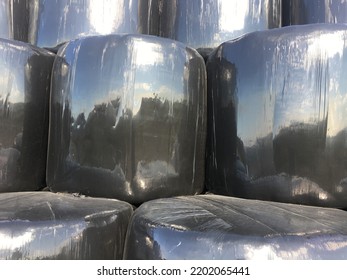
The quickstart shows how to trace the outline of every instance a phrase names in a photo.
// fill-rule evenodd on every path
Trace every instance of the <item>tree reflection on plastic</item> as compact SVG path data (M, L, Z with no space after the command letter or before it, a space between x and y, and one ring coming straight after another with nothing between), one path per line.
M72 41L60 50L53 71L49 149L47 179L48 186L55 191L81 192L87 195L116 198L135 203L139 203L154 198L199 193L203 190L205 141L206 133L206 77L204 61L200 55L194 50L187 48L182 44L168 39L142 35L107 36L93 37Z
M335 207L347 207L346 179L347 175L345 150L346 132L345 94L347 90L344 74L347 70L346 44L345 40L347 32L345 25L306 25L253 33L236 40L221 45L210 58L207 64L209 84L209 101L207 169L206 181L209 189L215 193L233 195L249 198Z

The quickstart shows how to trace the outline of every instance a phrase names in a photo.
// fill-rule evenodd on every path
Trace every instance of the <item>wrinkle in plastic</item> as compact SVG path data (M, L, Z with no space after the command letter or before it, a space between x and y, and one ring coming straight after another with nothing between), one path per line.
M87 259L121 259L123 254L124 240L128 222L132 213L132 206L124 202L114 200L89 198L63 194L54 194L47 192L8 193L0 195L0 259Z
M346 212L341 210L252 200L247 200L236 198L213 195L199 195L155 200L142 204L135 212L130 223L126 241L124 259L249 259L256 260L279 259L345 259L347 255L346 236L347 227L346 220Z

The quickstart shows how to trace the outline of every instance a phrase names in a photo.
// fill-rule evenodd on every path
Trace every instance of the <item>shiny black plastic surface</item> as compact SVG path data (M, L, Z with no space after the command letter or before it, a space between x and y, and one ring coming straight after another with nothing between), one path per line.
M289 25L305 24L324 23L347 23L347 2L343 0L282 0L282 13L283 17L282 20L284 26Z
M125 259L211 259L241 259L256 260L279 259L347 259L347 212L341 210L252 200L210 195L200 195L154 200L143 204L134 212L127 234L124 256Z
M52 66L54 59L54 55L46 51L19 42L0 39L0 192L10 191L31 190L37 190L45 186L45 176L47 152L50 82Z
M27 42L28 38L29 20L29 6L27 1L31 0L0 0L0 38L9 39L13 39L22 41Z
M206 75L204 61L195 50L187 48L182 44L168 39L143 35L110 35L74 40L59 51L53 70L49 148L47 181L48 185L54 191L78 192L92 196L116 198L134 203L140 203L154 198L197 193L202 192L204 177L204 161L206 130Z
M42 47L53 48L63 43L73 39L89 35L103 35L117 33L140 33L142 29L140 21L146 24L147 19L142 19L141 15L147 13L148 6L144 5L140 6L139 0L128 1L128 0L66 0L53 1L49 0L29 0L30 17L29 42L35 45ZM139 10L139 6L145 10Z
M123 255L124 241L128 223L132 213L132 206L124 202L115 200L79 197L65 194L54 194L47 192L28 192L26 193L12 193L0 194L0 259L71 259L121 259Z
M346 46L347 26L318 24L287 27L274 30L253 33L239 39L222 44L210 57L207 64L208 78L208 128L206 178L208 188L214 193L232 195L249 198L334 207L347 208L347 110L347 85L346 81L347 65L347 50Z
M12 19L10 13L10 4L8 0L0 0L0 38L5 38L9 39L13 38L12 25Z
M149 34L157 35L181 41L191 47L198 49L210 49L216 47L221 43L252 31L261 30L278 27L281 25L281 0L176 0L171 1L153 0L148 0L149 13L148 20L148 30Z

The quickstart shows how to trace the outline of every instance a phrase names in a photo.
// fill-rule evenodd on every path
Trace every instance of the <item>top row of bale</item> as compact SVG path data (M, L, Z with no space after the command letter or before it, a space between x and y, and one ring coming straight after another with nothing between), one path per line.
M170 1L158 0L135 0L131 1L123 0L63 0L59 1L37 0L0 0L0 37L22 41L44 48L54 48L67 41L89 35L100 35L126 33L135 34L149 34L174 39L196 49L207 49L214 48L224 42L238 37L246 33L295 24L322 23L346 23L347 2L341 0L332 1L324 0L311 1L307 0L248 0L244 1L216 0L174 0Z

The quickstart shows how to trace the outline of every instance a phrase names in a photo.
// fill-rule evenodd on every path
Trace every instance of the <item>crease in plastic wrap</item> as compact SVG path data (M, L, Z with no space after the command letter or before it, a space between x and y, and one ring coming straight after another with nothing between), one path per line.
M29 20L29 11L28 7L29 7L27 0L0 0L0 38L15 40L24 41L22 42L27 42L28 38Z
M51 72L55 55L49 52L29 45L21 42L0 39L0 192L31 190L37 190L46 186L45 178L47 151L50 84Z
M54 48L63 43L81 37L93 35L103 35L119 33L142 33L142 29L145 28L147 21L147 6L140 3L144 0L135 0L131 1L125 0L62 0L57 1L45 0L29 0L30 19L29 38L30 43L41 47Z
M320 206L347 208L347 137L346 93L347 53L346 45L347 27L343 25L317 25L292 26L274 30L252 33L236 40L224 43L210 56L207 64L208 80L208 129L206 175L206 187L214 193L241 197Z
M130 222L125 245L124 258L129 259L231 259L246 260L291 259L295 260L308 259L347 259L347 213L342 210L254 200L248 200L237 198L214 195L198 195L154 200L144 203L136 210Z
M147 25L148 33L181 41L189 46L199 50L204 55L223 42L236 38L249 32L279 27L281 26L281 0L196 0L192 1L186 0L175 0L171 1L153 0L147 0L149 4Z
M55 194L48 192L26 192L21 193L10 193L0 194L0 259L36 259L40 260L49 259L84 259L122 259L126 232L129 220L133 211L132 206L128 203L116 200L95 198L80 197L67 194Z
M53 68L50 129L47 175L47 183L51 190L82 193L91 196L115 198L137 204L154 198L201 193L203 188L206 127L206 72L203 58L194 50L186 47L182 44L168 39L145 35L110 35L74 40L60 49Z
M347 23L347 2L344 0L314 0L316 1L308 0L282 0L282 20L283 26L292 25L304 24L327 23Z

